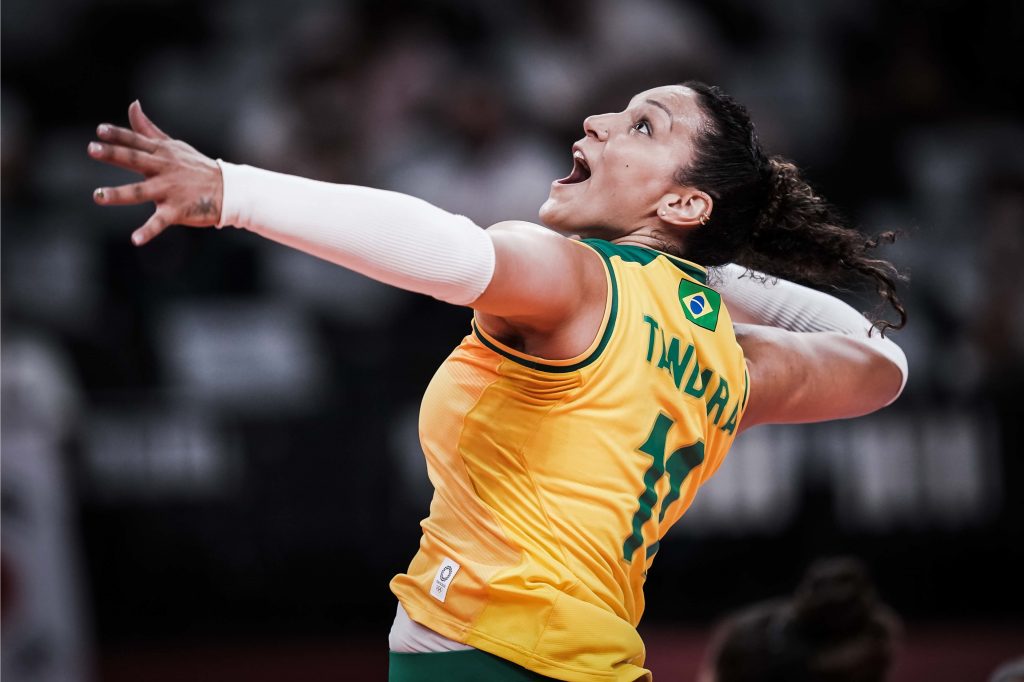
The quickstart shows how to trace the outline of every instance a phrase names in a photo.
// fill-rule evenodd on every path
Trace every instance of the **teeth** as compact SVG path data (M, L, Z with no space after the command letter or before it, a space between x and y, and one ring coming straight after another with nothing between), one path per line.
M578 150L573 150L572 155L574 162L573 169L567 177L557 181L560 184L576 184L588 180L591 176L590 168L582 151Z
M573 153L573 157L575 161L577 161L587 174L589 175L590 170L589 165L583 154L581 150L575 150Z

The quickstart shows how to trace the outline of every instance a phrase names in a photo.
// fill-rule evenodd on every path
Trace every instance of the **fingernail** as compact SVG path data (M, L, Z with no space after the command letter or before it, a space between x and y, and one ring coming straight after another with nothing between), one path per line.
M102 145L96 142L89 143L89 153L99 154L102 150Z
M103 200L105 197L104 189L102 188L97 188L94 192L94 196L96 199Z
M97 129L97 134L103 136L107 135L110 131L110 126L106 124L100 124Z
M136 246L140 245L142 241L142 236L136 233L132 235L131 239L132 243Z

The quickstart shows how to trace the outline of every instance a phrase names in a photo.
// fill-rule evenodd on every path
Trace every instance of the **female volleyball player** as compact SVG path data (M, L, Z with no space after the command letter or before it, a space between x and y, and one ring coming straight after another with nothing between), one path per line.
M640 92L622 112L588 117L568 177L554 182L539 217L554 231L524 222L505 222L483 231L472 222L406 195L362 187L328 184L212 160L157 128L135 103L128 109L132 130L104 124L88 150L94 158L140 172L144 181L94 192L102 206L156 202L156 212L131 238L143 245L172 225L241 227L382 281L474 309L472 331L443 363L425 393L419 431L435 492L418 553L391 585L400 603L391 638L391 680L632 680L649 678L636 626L644 608L644 580L665 532L690 505L699 486L714 474L738 431L758 424L826 420L866 414L895 400L907 378L905 356L857 312L825 294L783 281L770 287L743 275L746 268L827 285L850 273L871 279L899 313L899 327L906 317L893 289L893 267L867 255L873 241L841 225L790 164L764 154L745 110L716 88L692 83ZM712 282L705 267L736 263L716 270Z

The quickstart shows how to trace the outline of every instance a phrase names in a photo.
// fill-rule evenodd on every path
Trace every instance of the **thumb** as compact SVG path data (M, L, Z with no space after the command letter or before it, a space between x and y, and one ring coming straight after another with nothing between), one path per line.
M135 100L129 107L128 113L131 126L134 131L141 134L152 138L163 139L172 139L152 122L143 112L139 100Z

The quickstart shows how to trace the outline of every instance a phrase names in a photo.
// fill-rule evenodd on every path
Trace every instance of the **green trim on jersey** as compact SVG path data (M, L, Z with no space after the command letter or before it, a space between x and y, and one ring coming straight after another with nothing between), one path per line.
M703 284L707 285L707 272L699 266L671 255L641 246L617 244L597 239L584 239L583 242L593 247L606 257L617 256L626 262L635 262L645 265L659 257L663 257L676 267L681 270L688 276Z
M479 329L474 318L472 324L473 332L479 341L489 349L519 364L531 369L555 373L566 373L576 371L585 367L595 361L601 354L610 342L618 314L618 284L609 256L599 245L608 243L597 240L583 240L602 256L609 275L611 303L607 322L599 344L590 355L578 362L570 365L559 365L546 362L542 359L532 360L520 357L511 353L490 341Z

